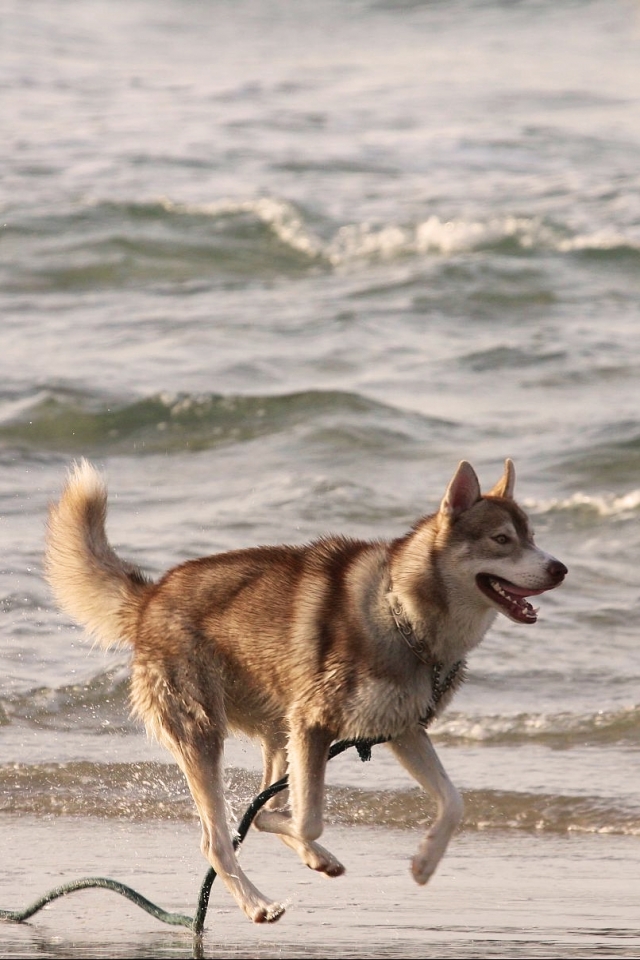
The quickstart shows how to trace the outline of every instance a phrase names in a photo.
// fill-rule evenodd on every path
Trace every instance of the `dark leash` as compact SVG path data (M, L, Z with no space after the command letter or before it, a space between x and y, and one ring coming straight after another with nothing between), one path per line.
M0 921L19 923L25 922L51 902L79 890L91 888L98 888L110 890L126 898L161 922L171 925L185 927L197 938L202 937L212 886L217 874L213 868L209 868L201 886L194 917L164 910L130 887L110 878L84 878L61 885L51 890L23 910L10 910L0 909ZM238 848L245 838L259 810L274 796L288 787L288 776L286 775L260 793L247 808L236 830L233 841L234 849ZM376 739L354 740L343 740L332 746L329 752L329 760L350 748L355 747L362 762L370 760L372 747L385 742L390 738L382 737Z

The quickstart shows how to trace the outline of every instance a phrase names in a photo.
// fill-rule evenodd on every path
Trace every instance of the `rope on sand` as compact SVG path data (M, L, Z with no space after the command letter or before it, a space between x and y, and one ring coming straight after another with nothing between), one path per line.
M79 879L54 888L23 910L0 910L0 920L16 923L23 923L54 900L68 895L78 890L92 888L108 889L125 897L160 921L169 925L187 927L197 938L202 935L207 912L211 888L216 876L216 871L210 867L201 886L196 911L194 917L167 911L156 905L131 888L115 880L100 877ZM248 807L238 826L233 841L235 850L243 842L257 813L271 798L288 787L288 776L284 776L259 794ZM371 740L344 740L337 743L329 750L329 760L350 748L355 747L361 760L366 761L371 759L371 748L375 745L386 742L387 737Z

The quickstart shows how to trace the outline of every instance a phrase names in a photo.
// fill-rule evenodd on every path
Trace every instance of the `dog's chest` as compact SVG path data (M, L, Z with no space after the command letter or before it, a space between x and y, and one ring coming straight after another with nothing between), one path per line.
M428 725L447 704L463 679L464 660L452 663L421 666L408 681L402 684L383 678L364 679L344 709L341 736L354 738L363 737L394 736L417 723Z

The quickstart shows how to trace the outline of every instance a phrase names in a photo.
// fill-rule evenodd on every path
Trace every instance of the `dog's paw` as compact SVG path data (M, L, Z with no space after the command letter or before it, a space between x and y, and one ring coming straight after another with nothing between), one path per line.
M421 885L426 884L435 872L446 851L452 831L449 826L437 822L431 829L420 844L412 861L411 872L416 882Z
M306 846L303 855L303 860L308 867L324 875L329 878L334 878L345 874L345 868L342 863L327 850L318 844L314 843Z
M253 912L251 919L256 923L272 923L277 921L285 912L285 905L276 902L259 906Z
M325 864L314 866L311 868L313 869L329 878L335 878L345 874L345 869L344 865L334 858L332 856Z
M419 885L425 885L431 878L436 868L438 861L434 863L432 858L426 856L418 852L413 858L411 866L411 872L414 879Z

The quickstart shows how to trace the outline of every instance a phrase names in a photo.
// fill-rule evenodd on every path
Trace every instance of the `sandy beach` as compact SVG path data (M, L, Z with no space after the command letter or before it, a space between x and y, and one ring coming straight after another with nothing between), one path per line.
M635 893L640 872L640 843L635 850L627 838L600 836L553 837L464 834L458 836L429 887L417 888L406 868L417 837L412 831L328 827L326 839L347 863L347 875L331 883L310 873L273 839L250 834L241 858L260 887L289 902L287 914L274 926L255 926L244 920L220 884L214 884L202 946L196 950L188 931L165 926L114 893L98 890L80 891L45 908L27 924L0 926L0 948L6 957L288 957L374 958L401 957L639 957L640 934ZM198 851L197 824L107 822L80 818L20 818L4 820L2 834L4 870L0 907L20 909L57 884L84 876L111 876L131 886L166 909L192 914L205 868Z

